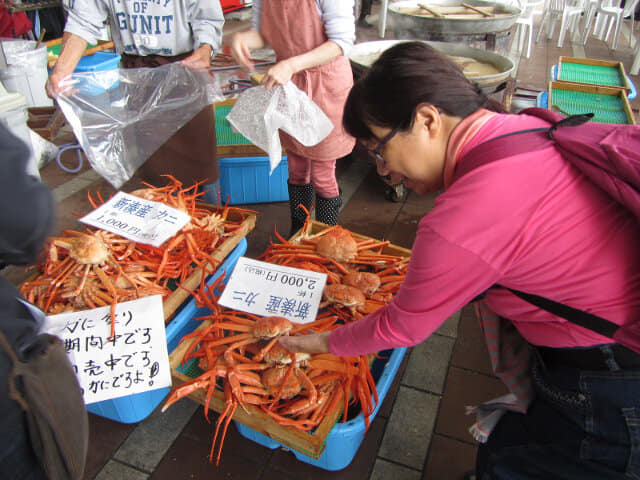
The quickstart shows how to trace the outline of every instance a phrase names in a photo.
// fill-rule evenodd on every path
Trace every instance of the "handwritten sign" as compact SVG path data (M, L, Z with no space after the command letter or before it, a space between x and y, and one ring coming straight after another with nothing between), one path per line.
M81 222L103 229L137 242L149 244L157 247L173 236L190 221L190 216L184 212L161 203L148 200L119 191L115 196L92 212L80 219Z
M110 339L111 326L110 307L105 307L79 312L70 312L47 317L42 330L58 336L63 340L67 354L77 376L86 404L170 386L171 382L161 295L156 295L118 304L116 308L115 338Z
M238 262L219 300L219 304L233 309L264 316L281 316L298 323L309 323L315 320L327 276L323 273L316 272L282 266L241 257Z

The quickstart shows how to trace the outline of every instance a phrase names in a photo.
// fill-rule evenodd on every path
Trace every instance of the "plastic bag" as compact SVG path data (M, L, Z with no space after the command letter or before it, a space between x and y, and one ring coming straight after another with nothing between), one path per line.
M59 105L93 168L117 189L167 140L206 106L224 98L217 79L204 70L191 69L178 63L172 63L154 68L122 69L77 73L64 80L71 88L55 97Z
M291 81L282 86L277 86L268 90L261 86L248 89L239 96L234 106L227 116L229 123L240 133L254 144L268 153L270 162L270 174L277 167L282 157L281 153L282 149L278 132L280 128L305 146L312 146L317 144L325 138L333 130L333 124L322 110L303 92L296 87Z

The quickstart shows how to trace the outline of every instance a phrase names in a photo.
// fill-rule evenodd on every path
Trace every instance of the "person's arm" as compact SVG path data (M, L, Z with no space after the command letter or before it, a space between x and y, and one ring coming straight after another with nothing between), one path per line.
M262 85L268 89L276 85L283 85L291 80L292 76L297 73L329 62L342 54L342 49L335 42L328 40L312 50L300 55L292 57L279 62L267 71L262 81Z
M183 60L183 63L189 63L204 67L209 67L212 56L220 49L222 38L222 31L224 23L224 18L221 6L218 0L211 1L193 0L188 3L188 22L193 33L193 53L188 57Z
M251 27L251 29L234 34L231 39L229 45L231 50L231 54L237 63L244 69L249 72L253 70L253 64L251 60L251 50L263 48L265 45L265 41L257 29Z
M88 42L79 36L68 32L63 34L61 51L54 68L48 79L47 88L49 95L58 94L65 88L60 82L74 71L86 48Z
M432 334L445 320L494 283L500 274L478 256L466 249L451 243L429 228L421 228L412 249L412 255L406 277L394 299L388 305L361 319L323 334L284 337L279 341L288 350L316 353L329 351L334 354L347 356L374 353L384 349L416 345Z

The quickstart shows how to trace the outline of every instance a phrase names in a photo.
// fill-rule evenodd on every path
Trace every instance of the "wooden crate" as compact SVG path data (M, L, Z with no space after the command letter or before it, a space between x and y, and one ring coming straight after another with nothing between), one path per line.
M557 111L565 115L571 115L589 113L595 113L594 122L609 123L617 123L636 124L635 117L631 109L625 90L621 88L618 88L565 82L553 81L549 83L548 98L548 105L549 109ZM570 107L557 100L557 95L554 97L553 91L560 90L574 93L578 96L582 95L589 98L585 99L584 103L578 107ZM600 109L599 102L605 103L612 99L616 99L619 105L618 110ZM603 118L610 114L616 114L622 119L627 121L604 121Z
M231 157L237 157L268 156L266 152L255 145L251 144L225 144L223 139L218 136L217 153L218 158ZM224 101L214 104L213 108L232 106L236 104L236 99L228 99Z
M27 123L28 127L46 140L53 141L61 128L65 122L65 118L60 109L56 106L49 107L28 107L28 118Z
M200 286L203 272L203 268L197 268L182 284L185 288L178 288L171 293L163 302L165 321L166 324L172 319L176 311L188 298L191 294L186 289L192 291L196 289ZM240 227L231 236L227 237L211 256L222 263L227 256L249 232L255 228L256 218L256 214L245 214L245 218ZM238 220L242 218L240 212L230 207L228 215L229 220ZM218 207L202 203L198 203L199 208L204 208L209 209L213 212L221 211L223 207ZM208 274L215 272L218 266L212 266L207 262L208 270Z
M163 308L165 324L168 324L174 317L179 307L190 297L191 293L185 289L192 291L200 286L203 272L203 268L197 268L182 284L185 288L177 288L169 294L163 302ZM216 260L219 260L221 265L228 255L240 242L249 232L255 228L256 218L256 214L245 214L245 217L240 227L231 236L227 237L221 245L210 256ZM220 211L222 207L199 203L199 208L205 208L214 212ZM238 220L242 217L238 211L230 209L228 218L232 220ZM217 267L206 263L207 274L215 272ZM36 272L24 281L29 282L37 278L41 272Z
M557 67L557 81L591 85L599 85L607 87L619 88L623 88L628 95L631 89L628 77L627 77L623 63L619 61L604 60L576 57L560 56ZM607 85L595 82L591 82L586 78L582 81L576 81L562 80L560 79L562 72L563 66L568 64L576 64L588 66L608 68L614 69L618 73L621 83L618 87L615 86Z
M329 412L313 433L301 431L295 428L280 425L275 420L258 408L248 405L246 409L238 408L233 416L234 420L278 442L315 459L319 458L324 449L327 436L342 414L342 405L338 405ZM193 379L182 372L179 368L185 353L195 339L193 338L180 344L169 356L173 385L175 387ZM225 408L224 394L216 390L210 400L210 409L221 413ZM382 249L385 254L410 257L411 250L390 244ZM330 226L313 220L304 233L311 234L320 232ZM191 399L203 405L206 403L206 391L198 390L189 395ZM372 239L369 237L353 233L354 237L361 239ZM196 330L201 330L209 326L206 321ZM293 241L304 232L300 231L292 239Z

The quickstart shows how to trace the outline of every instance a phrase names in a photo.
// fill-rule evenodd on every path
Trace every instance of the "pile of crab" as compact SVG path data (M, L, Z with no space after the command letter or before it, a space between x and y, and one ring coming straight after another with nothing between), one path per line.
M389 243L366 239L357 239L348 231L336 225L314 236L303 235L296 244L280 238L281 243L271 245L261 258L266 261L327 273L329 280L324 291L324 299L315 321L305 324L297 324L282 317L260 317L218 306L213 287L206 287L195 293L198 303L209 308L212 314L203 318L205 325L183 339L192 341L182 359L183 364L196 362L201 375L173 389L163 409L199 389L206 392L204 409L207 420L210 401L216 391L224 393L225 407L218 419L210 452L210 461L218 444L216 460L218 465L227 427L238 406L247 410L259 408L281 425L308 431L319 425L327 414L337 408L342 408L342 421L346 421L350 405L363 413L366 429L378 400L375 383L370 370L372 356L338 357L328 353L313 355L288 352L276 341L280 336L326 332L378 309L392 299L404 277L409 257L385 254L381 251Z
M229 219L230 206L213 211L198 202L197 185L187 188L172 177L168 177L170 181L165 187L154 187L150 185L132 193L138 196L163 203L186 212L191 218L190 222L173 237L159 247L135 242L105 230L88 228L82 232L67 229L59 237L51 237L46 240L43 257L37 266L39 273L36 277L21 284L20 291L27 300L41 308L48 315L110 306L113 321L116 304L150 295L161 295L165 298L171 293L170 282L181 283L198 269L202 271L201 283L221 262L211 256L223 241L241 227L244 216L254 212L236 209L240 214L233 220ZM94 208L104 202L98 194L98 202L89 195L89 200ZM112 320L112 336L114 324Z

